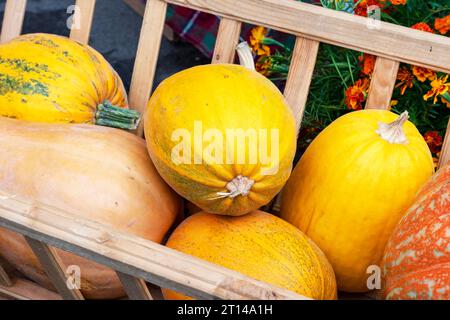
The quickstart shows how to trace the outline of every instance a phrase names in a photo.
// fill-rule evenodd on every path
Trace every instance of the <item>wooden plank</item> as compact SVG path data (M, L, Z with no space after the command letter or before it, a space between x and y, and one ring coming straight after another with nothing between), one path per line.
M0 43L4 43L9 41L14 38L20 35L22 29L24 17L26 9L27 0L7 0L6 2L4 15L0 39Z
M12 282L10 278L4 268L0 265L0 285L5 286L11 286L12 284Z
M119 232L112 228L89 220L80 218L78 214L66 212L62 210L17 196L2 193L0 197L0 225L9 229L50 245L92 260L118 271L195 298L206 299L218 298L229 299L309 299L293 292L270 285L250 278L231 270L221 267L130 234Z
M6 286L0 285L0 295L6 296L7 298L19 300L62 300L61 296L54 292L46 289L31 281L27 280L23 278L13 278L12 281L13 282L12 286Z
M241 22L225 18L222 18L220 23L213 55L212 63L234 63L235 56L236 52L236 47L239 41L241 30L242 24Z
M161 42L167 7L167 2L160 0L148 0L146 5L137 53L130 88L129 101L130 107L143 113L149 100L153 84ZM136 134L143 136L143 120L142 120Z
M382 57L377 57L368 93L367 101L365 107L367 109L381 109L386 110L390 109L390 104L391 100L397 77L397 75L400 63L397 61L386 59Z
M142 279L136 278L127 274L120 272L116 272L129 298L133 300L154 300L146 284Z
M248 0L244 1L228 0L167 0L167 2L241 21L264 26L284 32L327 43L373 54L394 60L421 66L450 73L450 38L404 27L380 21L380 26L377 28L369 27L369 20L363 17L291 0Z
M446 133L444 140L439 163L439 167L441 167L447 164L450 160L450 118L448 124L447 128Z
M65 300L84 300L83 296L79 290L75 288L71 290L67 285L67 278L64 271L65 268L54 249L43 243L32 238L25 236L27 242L35 254L55 287L61 295Z
M79 16L75 15L74 19L79 18L80 20L79 28L72 28L70 34L70 38L74 40L84 44L88 44L91 30L92 26L94 13L95 9L96 0L77 0L76 5L79 9Z
M306 39L307 38L297 37L294 49L289 72L284 94L288 103L293 111L296 121L297 129L297 133L299 132L309 92L309 89L313 74L320 43L318 41Z

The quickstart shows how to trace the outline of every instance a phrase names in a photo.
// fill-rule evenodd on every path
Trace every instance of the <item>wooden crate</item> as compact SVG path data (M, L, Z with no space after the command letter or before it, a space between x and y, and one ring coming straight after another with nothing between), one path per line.
M377 56L366 105L368 109L388 109L400 61L444 72L450 73L450 39L445 37L382 22L378 28L368 28L368 19L290 0L147 0L129 97L130 105L142 112L150 96L164 25L164 21L168 3L222 16L212 63L233 63L242 22L261 25L295 35L296 39L291 66L284 94L296 117L298 129L301 123L320 42L327 43L373 54ZM233 271L178 252L163 246L85 219L75 218L76 214L65 212L34 200L0 194L0 225L24 235L57 289L60 295L45 290L26 280L9 276L4 268L0 267L0 295L23 299L51 298L84 299L80 291L67 289L65 274L53 246L92 260L116 270L129 298L134 299L154 299L146 282L178 291L197 298L242 299L308 299L295 293L255 280ZM27 0L7 0L0 41L6 42L20 34ZM72 31L70 37L82 43L88 43L94 12L95 0L76 0L81 12L81 29ZM440 163L446 163L450 158L450 130L447 130ZM142 135L143 129L141 125L136 134Z

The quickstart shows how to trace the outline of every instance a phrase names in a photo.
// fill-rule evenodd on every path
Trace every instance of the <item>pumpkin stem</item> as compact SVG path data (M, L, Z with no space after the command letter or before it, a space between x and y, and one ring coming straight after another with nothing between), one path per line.
M394 122L388 124L379 122L379 126L376 132L378 134L385 140L392 144L407 144L408 142L407 138L404 133L403 128L403 124L409 119L409 115L408 111L404 111Z
M231 180L231 181L227 183L226 187L228 191L229 192L219 192L217 193L220 198L226 198L224 197L234 198L240 195L245 196L249 194L252 187L254 183L254 180L252 180L244 176L238 175L238 176Z
M254 61L253 54L251 49L246 41L239 43L236 48L237 54L238 52L239 59L241 66L243 66L253 71L256 71Z
M105 100L104 102L98 105L97 110L95 114L95 124L98 125L111 127L129 130L135 130L138 126L141 118L141 114L137 111L134 110L117 107L111 104L109 101Z

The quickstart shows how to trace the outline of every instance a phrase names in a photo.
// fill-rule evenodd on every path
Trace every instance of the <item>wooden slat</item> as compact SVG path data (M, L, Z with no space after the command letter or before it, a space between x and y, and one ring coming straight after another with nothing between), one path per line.
M129 298L133 300L154 300L150 293L145 282L141 279L137 278L121 272L116 272Z
M294 49L287 81L284 94L288 103L292 109L296 120L297 132L299 131L308 97L309 89L312 78L320 43L314 40L310 40L302 37L297 37Z
M5 296L10 299L25 300L62 300L62 297L56 293L48 290L31 281L27 280L23 278L13 278L12 281L13 282L12 286L6 286L0 285L0 295Z
M80 29L72 28L70 34L70 38L74 40L84 44L88 44L91 30L92 26L93 18L95 7L96 0L77 0L76 5L79 9L80 25Z
M22 27L26 8L27 0L7 0L5 7L5 9L0 39L0 43L5 43L18 36L21 34Z
M12 282L10 278L4 268L0 265L0 285L5 286L11 286L12 284Z
M242 24L241 22L225 18L222 18L220 23L213 55L212 63L234 63L235 56L236 52L236 47L239 41L241 30Z
M227 299L308 299L290 291L265 283L255 280L233 271L176 251L166 247L130 234L119 232L112 228L89 220L80 218L79 214L71 213L19 197L0 193L0 225L9 229L50 245L73 253L119 271L155 284L161 287L170 289L195 298L206 299L216 298Z
M211 13L224 17L276 29L288 33L335 45L369 53L393 60L404 62L450 73L450 38L420 31L380 21L380 28L368 28L368 19L363 17L291 0L247 0L243 1L229 0L167 0L167 2Z
M160 48L167 7L167 2L160 0L148 0L146 5L137 53L131 82L129 98L130 107L143 113L150 97ZM143 122L142 120L137 131L138 136L142 136L143 132Z
M449 120L446 133L444 140L440 158L439 167L441 167L447 164L450 160L450 118Z
M379 109L388 110L390 107L390 103L395 85L398 71L400 63L397 61L386 59L382 57L377 57L374 70L372 77L365 108L368 109Z
M67 285L67 278L64 271L64 266L60 260L57 254L53 248L32 238L25 236L27 242L37 257L53 284L61 295L65 300L84 300L83 296L78 289L69 289Z

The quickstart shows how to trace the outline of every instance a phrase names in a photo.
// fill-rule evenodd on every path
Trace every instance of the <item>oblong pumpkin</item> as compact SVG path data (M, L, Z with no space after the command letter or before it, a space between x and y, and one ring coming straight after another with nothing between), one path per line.
M130 129L136 127L136 122L139 117L135 111L123 109L128 105L125 90L121 80L117 74L105 59L99 53L89 46L80 44L65 37L47 34L26 34L0 45L0 115L13 118L38 122L63 123L92 123Z
M419 193L416 200L396 227L386 246L382 265L383 279L383 285L382 296L387 299L415 299L450 300L450 164L438 171Z
M322 252L312 241L296 228L275 216L261 211L255 211L244 216L234 217L210 214L203 212L195 214L184 221L171 235L167 243L169 247L239 272L250 277L296 292L302 295L316 299L336 299L336 285L333 270ZM165 299L185 299L189 298L175 292L163 289Z
M202 209L212 213L236 216L250 212L268 203L280 190L290 174L296 145L295 121L291 111L278 89L265 77L242 66L227 64L199 66L179 72L163 81L150 99L145 116L145 132L148 148L153 161L160 174L173 189Z
M380 265L384 247L393 229L405 211L412 203L416 194L420 188L434 172L433 160L426 143L414 125L407 121L407 113L399 117L392 112L380 110L364 110L350 113L339 118L319 134L301 158L287 184L282 197L281 217L304 231L324 252L335 270L339 290L354 292L369 291L366 282L371 273L366 270L370 265Z
M164 182L157 173L151 162L143 140L131 134L115 129L89 125L74 125L33 123L0 117L0 194L18 194L52 206L80 214L83 217L112 226L118 230L131 233L152 241L161 242L180 209L180 199ZM64 264L80 266L82 278L81 284L83 294L88 298L115 298L124 295L122 287L114 271L63 251L57 250ZM47 287L52 285L22 236L0 228L0 253L14 266L32 279Z

